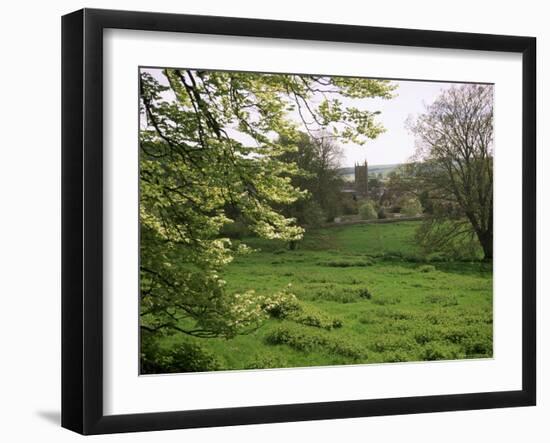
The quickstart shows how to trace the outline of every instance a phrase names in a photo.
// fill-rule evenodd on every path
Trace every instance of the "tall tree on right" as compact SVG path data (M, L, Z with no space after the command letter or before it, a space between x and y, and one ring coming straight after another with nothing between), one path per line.
M433 210L420 232L419 236L422 243L437 248L459 243L469 236L478 240L486 260L492 259L493 251L493 85L467 84L453 87L442 92L432 105L426 106L426 112L410 122L409 126L416 138L415 162L411 168L420 189L427 193L433 205Z

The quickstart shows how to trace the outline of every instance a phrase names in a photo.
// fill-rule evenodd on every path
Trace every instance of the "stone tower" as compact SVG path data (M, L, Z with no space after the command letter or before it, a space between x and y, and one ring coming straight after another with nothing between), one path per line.
M368 164L366 160L365 160L363 165L355 163L355 172L354 170L355 178L355 190L358 196L367 197L368 195Z

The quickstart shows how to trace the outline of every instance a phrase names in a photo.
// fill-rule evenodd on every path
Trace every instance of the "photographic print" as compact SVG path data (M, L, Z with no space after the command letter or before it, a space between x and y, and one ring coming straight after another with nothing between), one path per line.
M139 70L140 374L157 374L491 358L493 354L493 84L349 77L325 75L264 73L142 66Z

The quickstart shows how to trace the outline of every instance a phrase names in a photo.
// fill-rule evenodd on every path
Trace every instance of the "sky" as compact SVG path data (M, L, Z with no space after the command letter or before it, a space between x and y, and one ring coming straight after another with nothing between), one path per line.
M386 132L380 135L376 139L367 141L365 145L361 146L350 144L343 145L344 153L343 166L353 166L355 162L362 163L367 160L370 165L404 163L413 155L415 148L414 136L407 130L405 123L409 115L415 116L424 112L426 105L430 105L443 90L450 88L453 84L438 82L404 81L395 81L398 87L394 92L395 98L388 100L378 98L372 99L364 99L366 108L372 111L382 111L377 120L386 128Z
M347 104L372 111L381 111L376 120L385 127L386 131L375 139L369 140L362 146L351 143L342 144L343 154L341 166L346 167L352 166L356 163L363 163L366 159L370 165L377 165L401 163L407 162L414 153L415 147L415 139L406 127L406 122L409 116L415 116L424 112L427 105L431 104L443 90L450 88L454 84L450 83L427 81L393 81L397 86L392 99L373 98L356 100L352 102L348 99L340 97L343 104ZM144 69L163 84L168 84L160 69L149 69Z

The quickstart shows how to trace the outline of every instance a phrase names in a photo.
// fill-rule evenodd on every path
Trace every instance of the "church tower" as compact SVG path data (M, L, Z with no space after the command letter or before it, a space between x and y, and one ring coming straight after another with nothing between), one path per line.
M368 164L366 160L365 160L363 165L355 163L355 190L358 196L364 197L368 197Z

